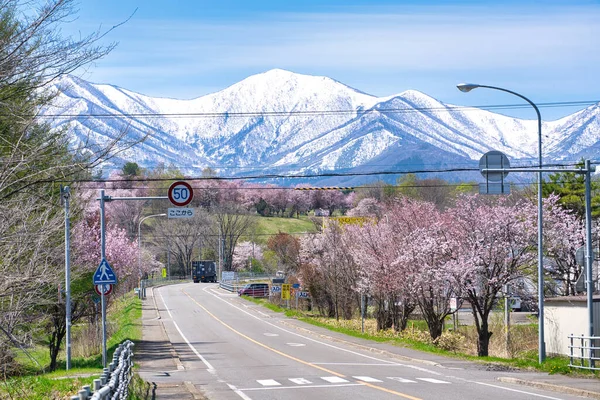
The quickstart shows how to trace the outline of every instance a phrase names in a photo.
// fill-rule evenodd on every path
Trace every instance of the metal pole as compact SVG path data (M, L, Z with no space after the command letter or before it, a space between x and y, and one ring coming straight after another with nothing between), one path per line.
M167 241L167 280L170 280L171 275L170 270L170 260L171 256L170 247L170 236L168 236Z
M507 357L510 357L510 298L509 291L507 283L504 287L505 294L504 298L505 318L505 333L506 345Z
M71 369L71 307L70 284L70 212L69 208L70 192L70 188L67 186L61 189L61 193L65 203L65 302L66 324L66 370Z
M585 206L586 216L585 220L586 226L586 252L585 257L586 263L586 274L587 300L589 327L590 359L590 367L594 368L594 350L591 348L594 342L592 338L594 335L594 324L593 301L594 286L592 269L593 265L592 242L591 223L592 225L591 204L591 171L590 160L585 160Z
M138 267L139 285L139 289L138 296L141 300L143 297L142 281L141 262L141 223L143 219L139 221L138 226Z
M467 92L479 87L502 91L516 96L524 100L532 106L536 113L538 121L538 165L539 169L538 178L538 293L539 315L538 327L539 325L538 345L539 363L541 364L545 359L544 322L544 280L543 257L543 207L542 184L543 175L541 170L543 165L542 160L542 124L541 115L538 107L530 100L526 97L516 92L504 88L486 85L474 84L461 84L457 86L460 91Z
M364 333L365 307L365 294L363 293L361 293L361 333Z
M219 224L218 248L218 270L219 268L218 277L219 281L223 280L222 279L222 251L221 232L221 227Z
M102 328L102 358L103 368L106 368L107 364L107 349L106 344L107 340L106 335L106 301L104 292L104 285L100 285L101 296ZM104 260L106 255L105 246L106 246L105 229L105 199L104 190L100 190L100 214L101 236L101 259Z

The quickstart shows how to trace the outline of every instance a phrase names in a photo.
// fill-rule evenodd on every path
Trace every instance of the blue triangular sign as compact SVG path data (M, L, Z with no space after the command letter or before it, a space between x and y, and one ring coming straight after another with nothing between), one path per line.
M93 285L104 284L117 284L117 279L116 275L107 261L103 258L100 264L94 274L93 279Z

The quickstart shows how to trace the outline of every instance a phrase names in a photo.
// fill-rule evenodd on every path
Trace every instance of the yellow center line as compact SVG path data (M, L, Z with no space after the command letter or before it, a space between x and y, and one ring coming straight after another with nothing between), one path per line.
M236 334L264 348L282 356L297 362L311 367L328 373L343 378L347 377L344 375L320 366L300 359L290 355L268 346L246 335L235 329L220 319L192 297L189 293L182 289L180 290L186 295L197 305L218 322ZM369 387L392 394L412 400L422 400L421 398L410 396L410 395L395 391L379 386L368 383L357 379L356 382Z

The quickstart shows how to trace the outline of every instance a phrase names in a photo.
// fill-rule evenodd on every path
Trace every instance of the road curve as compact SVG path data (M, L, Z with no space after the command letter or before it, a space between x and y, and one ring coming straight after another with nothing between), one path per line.
M357 346L312 333L310 324L297 329L289 324L285 316L272 312L220 289L215 284L196 284L191 283L155 288L154 295L165 330L181 361L181 368L168 373L192 384L210 400L233 399L284 399L289 400L312 399L351 400L368 399L484 399L488 400L503 399L581 399L576 396L559 394L497 381L498 373L477 368L446 368L415 361L407 361L389 354L377 354Z

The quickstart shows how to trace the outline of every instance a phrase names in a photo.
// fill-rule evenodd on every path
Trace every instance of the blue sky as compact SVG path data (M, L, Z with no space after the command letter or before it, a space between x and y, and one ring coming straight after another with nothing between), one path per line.
M132 14L131 19L108 34L106 40L119 42L115 51L78 75L92 82L112 84L147 95L176 98L192 98L220 90L253 74L278 67L300 73L328 76L360 90L378 96L388 96L409 89L416 89L447 103L469 105L521 103L519 98L482 88L465 95L454 86L464 81L504 87L523 94L535 102L600 100L600 1L385 1L333 0L275 1L109 0L97 1L80 1L78 18L63 28L64 33L88 33L99 28L104 30L124 21ZM542 117L546 120L556 119L580 108L542 108ZM505 113L532 119L536 117L532 109Z

